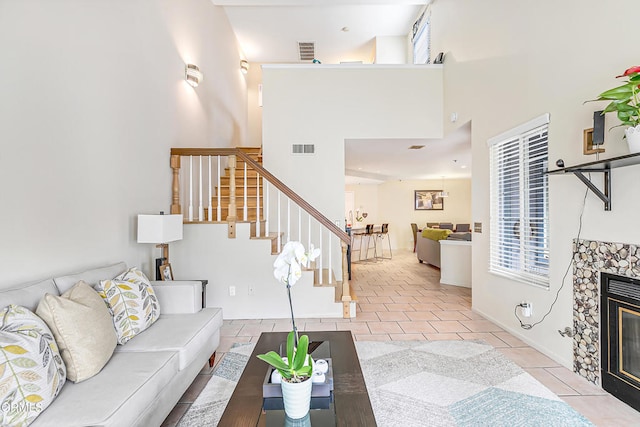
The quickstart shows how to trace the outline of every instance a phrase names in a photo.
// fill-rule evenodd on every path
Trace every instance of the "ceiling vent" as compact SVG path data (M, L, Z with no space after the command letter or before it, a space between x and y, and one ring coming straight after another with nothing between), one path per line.
M292 154L297 155L313 155L315 152L315 145L313 144L292 144Z
M425 145L413 145L408 148L408 149L413 150L417 150L421 149L425 147Z
M299 58L303 61L312 61L315 57L315 42L298 42Z

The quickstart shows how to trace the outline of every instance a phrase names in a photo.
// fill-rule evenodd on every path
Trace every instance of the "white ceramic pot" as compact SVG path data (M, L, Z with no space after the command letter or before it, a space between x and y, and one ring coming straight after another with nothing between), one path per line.
M292 419L299 419L304 417L309 412L312 387L312 382L311 378L299 383L290 383L284 380L281 382L281 386L285 413Z
M626 140L628 144L630 153L636 153L640 152L640 125L633 127L629 127L625 129Z

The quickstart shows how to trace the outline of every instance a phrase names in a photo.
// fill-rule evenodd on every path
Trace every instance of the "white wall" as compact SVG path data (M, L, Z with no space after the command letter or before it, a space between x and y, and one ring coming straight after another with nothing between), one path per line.
M248 74L246 75L247 87L247 99L248 121L248 136L246 145L256 147L262 145L262 108L259 104L259 86L262 82L262 68L261 64L251 63Z
M444 187L450 195L444 199L444 210L414 210L414 190L442 189L442 180L412 180L390 181L377 185L347 185L345 190L354 192L357 206L363 205L369 214L364 222L376 224L389 223L389 235L391 243L393 249L413 249L413 236L410 224L415 223L421 228L425 227L427 222L471 223L471 179L450 179L444 181Z
M169 166L169 147L230 146L246 139L246 86L239 69L238 44L222 9L205 0L141 0L111 1L39 0L17 1L0 0L0 145L0 173L1 191L0 252L1 287L119 260L138 265L151 272L151 260L159 251L152 246L135 243L136 214L169 211L171 174ZM204 74L204 82L195 90L184 82L184 65L188 61L198 64Z
M331 220L338 221L344 227L344 141L348 138L442 138L442 66L327 65L273 66L264 65L263 70L263 148L265 167ZM291 146L295 144L315 144L315 156L291 156ZM334 250L334 265L340 265L339 252ZM417 98L414 93L421 93L425 95Z
M375 39L375 64L408 64L408 50L409 44L407 36L377 36Z
M333 205L337 199L342 204L344 185L344 138L391 138L442 137L442 84L440 67L394 66L334 66L328 65L298 66L275 66L263 65L263 141L266 167L304 196L317 207L326 208L332 217L341 218L342 210ZM292 143L316 144L316 155L312 157L291 156ZM321 183L325 191L317 191L307 183L311 180ZM417 92L426 94L421 100L411 95Z
M473 307L567 366L572 364L572 340L558 335L557 330L572 325L571 272L561 290L562 278L571 259L571 242L578 232L579 218L585 186L571 175L550 177L550 253L551 271L550 290L543 290L487 273L489 245L489 165L487 139L544 113L550 112L550 162L552 166L557 158L563 158L566 166L594 159L582 155L582 130L592 126L592 114L602 103L582 104L617 83L614 77L638 62L638 49L624 47L626 41L637 39L637 26L621 23L621 16L640 16L640 2L633 0L559 2L548 0L533 2L451 0L432 4L432 51L445 51L445 117L455 110L459 115L458 124L472 120L473 179L472 188L472 220L484 223L484 233L473 235ZM640 233L635 225L640 204L634 184L640 173L640 167L634 166L612 171L613 211L605 212L600 201L590 193L587 197L581 237L640 244ZM521 329L513 314L515 304L525 300L533 302L533 322L540 321L559 291L558 301L544 322L530 330ZM621 129L605 133L606 157L624 154L627 150L621 140ZM617 124L615 118L607 117L607 128ZM601 186L601 176L594 176L594 181Z
M172 244L172 267L175 279L209 279L207 290L208 306L222 307L225 319L289 318L290 314L286 286L278 282L273 275L273 264L277 255L271 255L271 241L267 239L250 239L250 227L248 223L238 223L236 230L237 234L235 239L227 238L227 224L194 224L184 225L184 240ZM342 317L342 303L335 301L335 288L329 286L313 287L313 271L304 271L301 278L292 288L291 293L294 312L296 318ZM235 287L235 296L230 296L229 287Z

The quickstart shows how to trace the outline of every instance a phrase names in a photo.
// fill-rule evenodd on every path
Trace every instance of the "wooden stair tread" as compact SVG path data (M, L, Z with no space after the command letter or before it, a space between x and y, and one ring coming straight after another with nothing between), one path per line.
M260 236L251 236L250 239L253 240L270 240L277 239L278 235L278 233L273 233L271 232L266 235ZM280 234L282 238L284 236L284 232L282 232Z

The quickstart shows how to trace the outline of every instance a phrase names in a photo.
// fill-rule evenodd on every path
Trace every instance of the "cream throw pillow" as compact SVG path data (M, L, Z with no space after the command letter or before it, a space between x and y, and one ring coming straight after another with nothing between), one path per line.
M117 340L112 318L103 300L94 289L81 280L61 296L46 294L37 307L36 314L45 321L53 333L59 348L67 369L67 378L74 382L81 382L97 374L110 359L117 344Z

